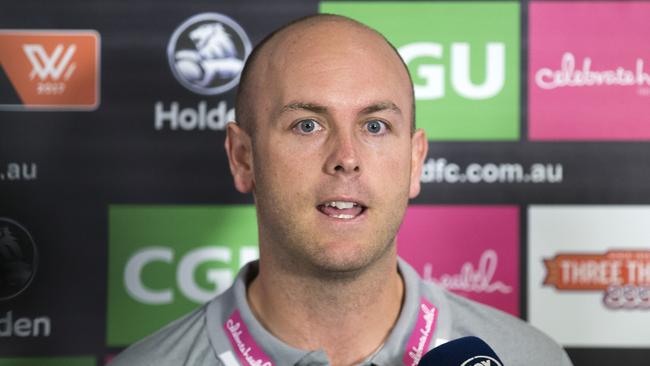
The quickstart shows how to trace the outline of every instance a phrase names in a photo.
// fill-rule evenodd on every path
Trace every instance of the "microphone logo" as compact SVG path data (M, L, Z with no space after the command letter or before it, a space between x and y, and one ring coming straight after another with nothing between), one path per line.
M482 356L475 356L463 362L460 366L503 366L499 361L494 358L489 356L485 356L481 355Z

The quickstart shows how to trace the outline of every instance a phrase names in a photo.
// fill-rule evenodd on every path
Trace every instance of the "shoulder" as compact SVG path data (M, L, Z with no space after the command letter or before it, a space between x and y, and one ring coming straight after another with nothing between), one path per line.
M495 351L503 361L505 365L547 365L570 366L571 362L563 348L549 337L528 323L511 315L494 308L484 305L449 292L445 292L452 314L452 337L455 338L473 335L485 340Z
M237 308L236 289L241 293L238 297L245 297L245 289L244 280L251 266L249 263L240 273L232 286L222 293L200 307L132 345L111 361L110 366L169 366L220 365L228 362L219 360L223 353L231 350L231 345L225 333L219 325Z
M111 362L109 366L172 366L208 364L220 364L215 357L209 342L206 327L206 306L203 306L180 318L134 344L121 353Z

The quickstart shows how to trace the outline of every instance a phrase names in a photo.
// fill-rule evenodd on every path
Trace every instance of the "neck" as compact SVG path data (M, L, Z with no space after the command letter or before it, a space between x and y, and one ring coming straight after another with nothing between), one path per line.
M272 259L261 256L259 274L248 287L248 299L253 312L261 323L273 334L286 343L296 348L307 350L324 349L333 365L353 365L361 362L380 348L396 322L400 312L404 291L403 282L397 270L395 248L364 270L349 276L307 276L287 270L287 265L275 265Z

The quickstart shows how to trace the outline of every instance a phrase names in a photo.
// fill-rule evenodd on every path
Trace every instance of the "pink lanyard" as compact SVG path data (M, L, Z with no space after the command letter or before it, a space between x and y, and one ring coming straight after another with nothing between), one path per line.
M437 308L426 299L425 298L421 298L416 324L407 344L406 350L403 359L404 365L409 366L417 366L424 353L427 351L436 326L438 315Z
M272 366L274 365L269 356L265 354L252 337L238 310L236 310L227 320L224 325L225 332L240 361L243 365L260 366ZM418 310L418 316L414 329L409 338L403 360L405 366L417 366L423 354L427 351L436 326L438 314L437 308L426 299L422 297Z

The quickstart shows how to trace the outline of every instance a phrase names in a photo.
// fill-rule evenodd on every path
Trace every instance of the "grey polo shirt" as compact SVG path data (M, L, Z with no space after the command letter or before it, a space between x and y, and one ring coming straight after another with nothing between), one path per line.
M478 336L487 342L502 360L505 366L570 366L571 362L562 348L548 337L519 319L502 312L455 295L432 283L423 281L413 268L400 259L397 264L405 286L405 297L399 317L384 344L360 365L371 366L416 365L423 353L449 340L470 335ZM232 287L203 306L131 346L112 361L110 366L129 366L142 365L153 366L210 365L233 366L283 366L330 365L326 355L322 350L300 350L284 343L264 328L251 312L246 295L246 284L257 274L257 262L253 262L243 267Z

